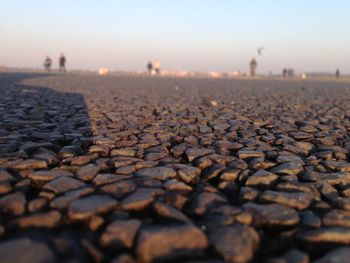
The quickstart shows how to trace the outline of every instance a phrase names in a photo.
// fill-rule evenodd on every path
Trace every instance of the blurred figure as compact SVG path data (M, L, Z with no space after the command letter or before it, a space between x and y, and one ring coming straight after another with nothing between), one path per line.
M43 65L44 63L44 66L45 70L50 71L51 71L52 60L51 59L49 56L46 56L46 60L45 58Z
M147 65L147 69L150 76L152 74L153 66L153 64L150 60Z
M155 61L153 64L153 69L154 69L156 74L159 75L160 75L161 66L159 61Z
M287 70L285 67L283 70L283 79L286 79L287 75Z
M338 80L340 76L340 70L338 69L336 69L335 75Z
M255 76L256 72L257 65L258 65L256 60L254 59L256 58L253 58L250 63L250 74L253 78Z
M65 72L66 70L65 66L66 60L66 59L63 53L62 52L59 58L59 71L61 72Z

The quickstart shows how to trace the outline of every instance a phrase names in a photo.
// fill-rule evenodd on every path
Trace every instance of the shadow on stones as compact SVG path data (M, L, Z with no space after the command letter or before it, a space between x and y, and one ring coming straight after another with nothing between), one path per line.
M0 157L4 157L13 158L18 157L27 159L39 153L47 153L48 157L51 152L60 155L78 154L82 152L88 143L87 139L91 133L90 122L84 98L81 94L75 93L65 93L59 92L47 87L33 86L21 84L25 79L43 77L49 77L47 74L0 73Z

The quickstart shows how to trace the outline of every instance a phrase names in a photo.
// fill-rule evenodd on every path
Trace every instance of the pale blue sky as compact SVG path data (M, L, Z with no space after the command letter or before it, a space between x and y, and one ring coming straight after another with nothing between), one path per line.
M270 70L277 73L284 67L293 67L297 72L312 71L326 71L333 72L337 67L343 72L350 73L350 0L252 0L248 1L224 0L178 0L174 1L158 0L102 0L98 1L86 0L0 0L0 65L23 67L40 67L46 54L52 57L56 66L59 53L64 52L67 57L67 68L82 69L95 69L99 67L108 67L114 70L143 70L148 59L159 59L162 63L163 68L199 71L216 70L220 71L247 70L249 62L254 55L258 61L258 72L266 73ZM256 50L260 45L266 48L262 56L258 56Z

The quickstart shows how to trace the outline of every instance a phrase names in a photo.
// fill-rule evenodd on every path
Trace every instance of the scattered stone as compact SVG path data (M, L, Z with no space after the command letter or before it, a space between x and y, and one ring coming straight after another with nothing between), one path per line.
M117 201L112 198L108 196L100 195L94 195L86 197L74 201L69 205L69 209L68 214L70 219L75 220L83 220L88 218L92 216L93 215L101 213L105 213L115 208L117 204Z
M260 239L258 233L252 228L248 226L237 225L230 226L218 228L211 232L209 236L210 242L215 248L220 255L224 258L225 262L249 262L253 258L254 254L260 243Z
M157 260L178 260L187 256L194 256L201 252L208 247L208 241L206 235L201 230L194 226L190 225L185 225L183 226L175 226L151 228L142 230L137 242L137 257L140 262L153 262Z

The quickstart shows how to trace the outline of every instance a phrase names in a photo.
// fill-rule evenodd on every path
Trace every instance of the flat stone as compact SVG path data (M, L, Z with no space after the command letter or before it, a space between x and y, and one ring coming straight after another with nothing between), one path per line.
M249 176L246 182L246 186L264 187L268 187L269 186L278 180L278 176L277 175L264 170L260 170L256 172L253 175Z
M4 196L0 198L0 210L1 212L15 216L23 215L25 211L26 199L23 193L21 192L14 192L16 193L9 194Z
M22 238L18 239L12 239L0 242L0 257L2 263L11 263L18 262L18 263L22 262L39 263L56 262L56 260L53 253L46 244L32 240L28 238ZM21 253L15 253L19 251Z
M244 209L249 212L253 214L253 224L258 227L261 226L271 227L286 226L293 226L298 224L300 219L298 213L292 208L277 204L268 204L264 205L264 204L247 203L243 205Z
M191 162L195 159L199 157L201 157L215 152L211 149L201 148L188 148L185 152L187 157L189 161L190 162Z
M152 204L158 194L160 190L159 189L145 188L138 188L135 192L131 194L122 200L121 205L122 210L129 211L142 211Z
M198 178L201 172L201 171L199 168L191 166L180 164L173 164L168 166L175 169L177 169L178 179L186 183L191 183L194 179Z
M301 241L309 243L329 243L340 244L349 245L350 243L350 228L336 227L324 227L318 229L300 232L297 236Z
M18 219L15 224L19 226L21 228L35 227L42 228L52 228L58 226L60 222L62 217L60 213L57 211L51 211L45 213L35 214L24 217Z
M238 152L238 157L241 159L257 158L261 158L265 156L265 154L264 153L260 151L245 150L241 150L239 151Z
M208 247L208 241L206 235L198 228L192 225L186 225L182 226L174 226L151 228L142 230L138 239L136 252L139 262L153 262L161 259L162 261L169 260L177 260L187 256L193 256L201 252Z
M315 263L345 263L349 261L350 257L350 248L348 247L343 247L339 248L332 250L325 255L320 259L316 260Z
M108 225L105 231L101 236L100 241L101 246L106 247L110 247L114 249L118 249L120 247L124 247L130 249L132 248L136 235L141 225L141 220L135 219L131 219L129 220L117 220Z
M166 190L183 191L188 192L192 191L192 187L186 184L175 179L168 180L170 181L165 182L163 186L164 186Z
M222 227L216 229L209 234L210 243L211 243L219 254L224 258L225 262L249 262L253 257L255 252L258 247L260 242L260 238L258 233L251 227L237 224L232 226Z
M197 216L202 216L206 213L212 208L220 204L224 204L227 202L224 198L219 195L212 193L207 193L205 192L195 196L190 205L189 212Z
M26 160L25 160L16 164L13 168L19 170L28 170L43 169L47 168L47 163L44 161L42 160L28 159Z
M70 172L65 170L55 169L51 169L53 170L43 171L38 171L34 172L29 175L29 178L34 181L40 181L44 182L46 181L50 181L57 178L62 177L73 177L73 174Z
M309 263L310 261L309 256L305 253L297 249L290 249L281 256L279 257L267 260L268 263Z
M80 167L76 175L78 179L85 181L89 181L93 180L95 176L96 176L99 171L99 167L94 164L87 164L87 165Z
M13 176L8 173L7 171L0 169L0 182L11 182L15 180Z
M314 198L314 195L310 193L290 193L280 192L268 190L263 193L259 196L259 199L263 201L268 202L276 203L294 208L300 210L302 210L308 208Z
M130 180L126 180L124 181L119 181L111 184L107 184L101 187L100 190L106 193L109 193L113 195L118 198L122 198L122 197L135 191L137 188L136 184L132 181Z
M105 213L115 208L117 204L116 200L108 196L102 195L94 195L86 197L74 201L69 205L69 209L68 214L70 219L75 220L83 220L88 218L95 214L104 213Z
M79 180L74 179L70 177L61 177L46 183L43 187L43 189L46 190L54 192L56 194L57 194L73 190L75 190L84 186L85 186L85 183Z
M59 209L63 209L68 207L71 202L78 199L83 196L88 195L94 192L94 189L89 187L85 187L87 188L84 188L67 192L63 195L56 198L51 201L50 206L50 207Z
M142 177L146 177L150 179L154 179L158 180L165 181L172 178L176 177L176 172L174 169L166 167L160 166L157 167L145 168L137 171L136 174L137 176Z
M153 205L153 209L155 213L159 216L167 219L174 220L180 222L191 223L191 220L184 214L182 212L171 206L160 202L155 202Z
M97 174L95 178L93 179L93 183L98 186L105 185L103 184L108 184L124 180L129 178L129 176L124 175L120 174L106 173L100 173L102 174Z
M330 226L349 227L350 229L350 214L348 213L346 213L340 210L332 210L325 215L322 220L324 226Z
M303 169L303 168L299 163L293 162L285 162L287 163L283 163L280 165L275 167L270 171L273 173L284 175L298 175Z

